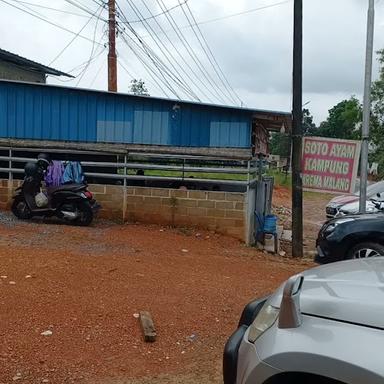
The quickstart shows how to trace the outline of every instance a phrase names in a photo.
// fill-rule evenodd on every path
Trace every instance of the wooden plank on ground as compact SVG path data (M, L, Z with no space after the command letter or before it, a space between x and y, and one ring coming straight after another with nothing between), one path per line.
M157 337L156 331L153 320L149 312L145 311L140 311L139 316L140 323L143 333L145 342L154 342L156 339L156 335Z

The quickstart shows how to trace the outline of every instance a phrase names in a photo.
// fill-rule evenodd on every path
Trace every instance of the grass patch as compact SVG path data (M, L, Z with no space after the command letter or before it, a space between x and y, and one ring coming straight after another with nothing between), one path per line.
M289 174L284 173L274 170L268 170L267 173L268 176L270 176L274 177L274 185L286 187L291 188L292 179L291 174L287 173Z
M184 179L190 178L201 179L223 180L246 181L247 179L247 175L243 174L219 173L192 172L184 172ZM146 176L169 177L182 178L183 174L179 171L155 170L144 170ZM136 170L130 168L127 172L128 175L136 175ZM124 170L119 170L119 174L123 174Z

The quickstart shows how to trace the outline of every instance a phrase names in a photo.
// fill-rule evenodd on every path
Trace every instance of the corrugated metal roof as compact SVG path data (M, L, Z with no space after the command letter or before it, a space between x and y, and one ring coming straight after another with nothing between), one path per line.
M187 147L226 148L250 148L250 143L253 114L251 110L221 107L163 99L103 92L88 91L74 88L51 86L42 86L36 83L0 81L0 137L22 139L81 142L86 143L108 143Z
M251 113L256 121L260 122L267 130L276 131L280 131L283 124L286 132L291 131L292 123L292 116L291 112L261 109L226 105L215 104L196 102L192 101L159 97L135 95L134 94L118 92L118 93L101 90L90 89L86 88L72 87L53 84L29 83L35 86L59 88L80 91L78 90L85 91L92 93L107 94L113 94L125 97L129 97L138 101L144 99L152 101L174 102L185 105L207 107L215 109L228 110ZM19 83L18 81L8 80L0 80L1 83L2 81Z
M279 131L284 123L286 128L290 127L291 113L228 106L224 106L169 99L50 85L6 80L0 80L0 137L24 140L57 141L84 143L149 146L169 148L213 148L246 150L252 148L251 136L259 123L263 128Z
M2 49L0 49L0 60L8 62L32 71L39 72L46 74L58 76L63 76L73 78L73 76L71 75L55 69L33 61L10 52Z

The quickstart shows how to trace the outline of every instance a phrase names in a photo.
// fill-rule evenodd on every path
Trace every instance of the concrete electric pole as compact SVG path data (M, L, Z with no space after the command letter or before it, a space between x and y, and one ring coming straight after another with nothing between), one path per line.
M108 65L108 91L113 92L117 92L117 67L116 44L116 7L115 0L108 0L109 20L109 42Z
M373 49L374 27L374 0L369 0L369 4L367 22L367 33L366 50L365 73L363 109L362 141L360 171L360 193L359 210L362 214L366 212L367 188L368 161L369 139L369 129L371 105L371 91L372 71Z
M301 162L302 160L302 28L303 20L302 0L294 0L294 25L293 48L293 115L292 138L292 257L303 257L303 198L301 170L302 166Z

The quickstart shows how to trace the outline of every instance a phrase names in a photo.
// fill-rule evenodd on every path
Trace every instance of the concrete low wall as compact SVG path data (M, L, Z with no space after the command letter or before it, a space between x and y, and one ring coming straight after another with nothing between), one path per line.
M248 244L252 244L252 219L248 212L252 207L253 199L248 199L252 194L232 192L219 192L140 187L130 187L94 184L89 186L89 190L93 192L95 198L102 206L100 217L116 220L120 222L139 222L178 226L191 226L203 229L213 230L217 232L237 238ZM0 209L4 210L9 209L15 187L20 185L21 181L0 180Z
M216 231L246 241L246 225L245 202L246 194L229 192L215 192L188 190L181 190L161 188L135 187L126 187L103 185L90 185L90 189L102 206L101 216L125 221L152 223L180 226L191 226Z
M10 181L3 179L1 180L0 181L0 210L9 210L11 205L13 195L16 188L21 185L22 181L20 180L16 180Z

